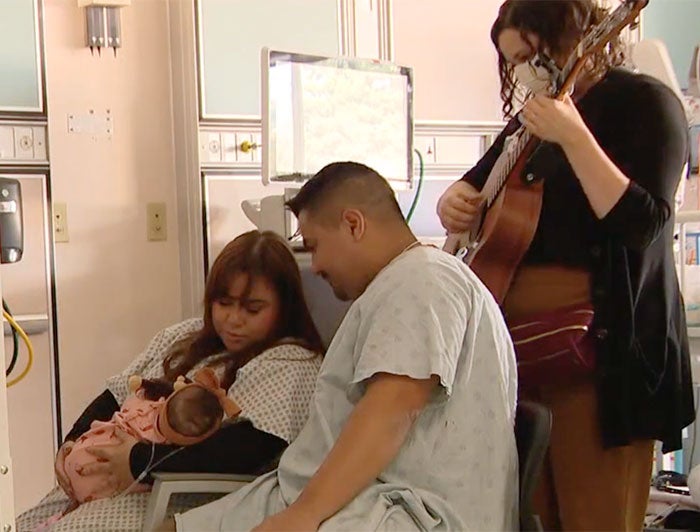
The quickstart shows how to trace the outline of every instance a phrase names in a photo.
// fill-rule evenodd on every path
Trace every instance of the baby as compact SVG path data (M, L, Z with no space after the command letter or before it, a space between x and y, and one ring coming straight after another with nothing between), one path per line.
M63 471L69 480L77 504L114 495L114 491L100 474L83 476L79 474L83 466L96 460L95 456L87 452L87 448L118 442L115 432L118 428L143 441L159 444L192 445L209 437L220 427L223 417L233 418L240 413L240 408L229 398L221 387L215 374L209 367L196 372L193 382L187 384L182 376L173 384L161 381L149 381L136 376L130 377L129 386L133 393L125 400L120 410L108 422L94 421L89 431L82 435L71 449L63 464ZM147 491L150 487L143 484L136 484L131 491Z

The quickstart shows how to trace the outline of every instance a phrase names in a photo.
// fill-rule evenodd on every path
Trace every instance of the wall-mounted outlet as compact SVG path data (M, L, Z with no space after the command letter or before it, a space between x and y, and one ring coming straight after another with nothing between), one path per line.
M162 241L167 239L167 228L166 207L166 203L147 203L147 236L149 241Z
M420 152L422 156L424 164L432 164L436 162L436 144L435 137L425 136L420 136L416 135L414 138L414 148ZM416 168L418 167L418 157L414 152L414 160Z
M53 205L53 218L54 242L59 243L70 241L69 240L67 213L67 208L66 203L55 202Z

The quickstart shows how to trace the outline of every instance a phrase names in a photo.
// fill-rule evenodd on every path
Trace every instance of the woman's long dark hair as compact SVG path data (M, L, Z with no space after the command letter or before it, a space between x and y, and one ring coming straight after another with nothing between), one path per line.
M322 340L313 322L304 297L300 272L294 256L285 240L274 232L254 230L238 236L223 249L212 266L205 285L203 328L175 344L163 363L165 378L172 382L180 375L184 375L203 359L225 351L225 346L213 327L212 308L214 302L228 295L229 287L235 275L244 274L248 276L248 286L244 294L245 298L254 279L264 279L272 285L279 299L280 309L276 327L268 338L240 352L232 353L226 360L226 371L221 385L226 389L234 382L236 371L265 350L285 339L290 338L296 343L319 353L323 353Z
M527 34L534 34L539 37L539 52L547 50L549 54L567 56L583 38L589 29L601 22L609 11L599 6L592 0L506 0L500 7L498 16L491 28L491 39L498 53L499 76L501 85L500 95L503 102L502 110L505 117L510 117L513 111L516 86L512 67L499 50L498 39L502 31L510 28L518 31L523 39L528 42ZM600 51L590 56L590 74L594 76L603 76L611 67L621 65L624 60L624 54L619 37L615 37Z

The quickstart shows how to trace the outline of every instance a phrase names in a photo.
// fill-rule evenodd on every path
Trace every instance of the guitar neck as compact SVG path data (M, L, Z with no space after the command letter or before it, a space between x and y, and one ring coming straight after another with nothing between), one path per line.
M556 83L557 90L553 91L553 96L560 99L571 89L579 72L584 67L584 62L589 55L599 50L637 17L641 9L647 5L648 0L623 0L621 4L601 22L588 31L569 56L562 70L558 72ZM521 172L526 162L540 141L528 132L522 125L511 137L516 144L504 146L504 150L498 158L482 190L485 197L485 210L489 209L502 191L510 176L515 172Z
M534 150L539 140L528 132L524 126L521 126L511 137L510 143L505 145L503 150L496 161L482 189L482 193L485 198L485 210L488 210L501 192L510 177L514 171L520 172L527 160Z

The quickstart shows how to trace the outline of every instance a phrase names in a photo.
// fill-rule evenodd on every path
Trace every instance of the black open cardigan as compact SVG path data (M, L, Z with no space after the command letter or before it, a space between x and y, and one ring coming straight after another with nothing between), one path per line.
M603 219L597 219L561 148L544 142L525 168L544 182L543 206L534 239L524 259L523 264L560 264L587 268L591 273L591 299L595 308L594 331L598 343L596 380L599 394L599 415L605 446L623 446L634 439L657 439L664 442L664 453L681 447L681 430L695 419L686 322L673 257L674 197L684 164L688 159L688 128L682 105L672 91L656 79L614 68L577 103L578 110L600 145L631 182L621 199ZM505 136L502 132L484 157L462 177L480 190L503 146ZM513 131L518 123L511 121L506 131Z

